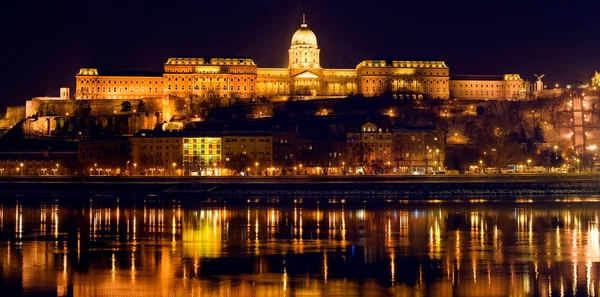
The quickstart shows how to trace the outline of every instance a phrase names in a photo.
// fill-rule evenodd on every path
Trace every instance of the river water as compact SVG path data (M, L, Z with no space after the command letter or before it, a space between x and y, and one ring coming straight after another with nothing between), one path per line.
M597 296L600 285L600 263L599 204L593 200L565 199L537 204L527 200L502 203L436 203L369 205L252 204L231 206L220 204L180 204L168 199L161 201L139 199L135 202L122 203L115 199L88 199L83 203L65 202L59 198L39 199L21 197L2 200L0 207L0 295L5 296Z

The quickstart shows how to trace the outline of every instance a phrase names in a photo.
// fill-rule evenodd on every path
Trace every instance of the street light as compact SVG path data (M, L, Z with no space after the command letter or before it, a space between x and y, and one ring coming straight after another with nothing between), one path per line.
M438 173L440 170L440 165L441 167L440 161L440 157L439 150L440 149L436 148L437 161L436 164Z
M256 170L257 173L255 174L258 175L259 174L258 167L259 163L257 162L255 162Z
M135 175L135 173L137 170L137 163L132 164L134 165L134 170L133 175Z
M172 164L173 170L173 174L175 177L176 173L176 166L177 166L176 162L173 162Z
M481 171L483 173L484 173L483 166L483 160L479 160Z
M59 165L57 162L56 167L56 174L54 175L58 175L59 173Z
M530 160L532 159L528 159L527 161L528 167L528 169L530 169L530 165L532 161Z
M22 163L20 163L21 171L21 175L25 174L24 173L23 168L24 164Z

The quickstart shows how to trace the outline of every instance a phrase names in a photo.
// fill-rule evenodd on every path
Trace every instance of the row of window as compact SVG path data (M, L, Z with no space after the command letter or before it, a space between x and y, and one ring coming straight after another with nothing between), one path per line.
M198 149L196 148L205 149L219 149L221 148L221 144L197 144L193 143L195 144L184 144L184 149Z
M213 81L212 77L208 79L209 83ZM223 82L227 82L228 79L227 78L223 78ZM235 80L236 79L232 78L228 81L234 82ZM174 81L179 81L178 78L179 77L175 77ZM181 78L181 82L185 82L185 78ZM241 78L237 78L237 82L241 82ZM243 82L247 82L247 78L243 78ZM217 76L216 81L218 82L221 80ZM188 82L190 82L193 80L190 78L188 78ZM250 82L252 82L255 80L252 78L250 78ZM206 78L202 78L202 81L205 82L206 80ZM200 80L197 78L195 78L195 81L197 82ZM171 77L170 78L169 76L168 81L171 81Z
M111 84L113 83L117 85L117 80L109 80L101 79L103 80L98 79L86 80L80 79L79 82L80 84L84 84L84 81L86 84L93 83ZM124 84L152 84L152 80L144 81L133 80L129 82L129 81L125 80L124 82L126 82ZM118 80L118 84L123 84L123 80ZM155 80L153 84L159 84L159 80ZM160 84L164 84L164 83L161 79Z
M368 72L370 71L367 71L363 72L363 75L401 75L404 73L397 73L391 72L393 73L389 73L386 71L384 72L380 71L377 73L374 71ZM432 72L425 72L422 74L427 75L437 75L435 76L443 75L447 75L447 73L441 72L443 73L437 72L435 72L435 74Z
M185 143L220 143L222 139L218 138L184 138L183 141Z
M209 90L213 90L220 91L220 90L227 91L227 86L224 86L216 85L216 89L211 86L209 86ZM206 85L199 86L195 85L197 86L194 86L194 90L200 90L206 91L207 89ZM232 84L229 89L230 91L234 91L234 87ZM246 85L243 86L243 91L247 91L248 89ZM174 90L179 90L178 85L174 85ZM237 88L238 91L242 91L241 86L238 85ZM249 89L251 91L255 90L252 84ZM188 90L191 91L192 89L192 85L188 86ZM180 90L185 90L185 86L181 86ZM171 90L171 85L168 85L168 90Z
M149 156L156 156L162 157L163 156L162 152L156 152L156 155L155 154L154 152L149 152ZM146 156L146 152L140 152L140 156L142 157ZM165 152L164 156L168 157L169 156L169 152Z
M375 148L376 147L382 148L385 147L389 148L391 147L391 143L370 143L364 142L363 144L362 142L362 146L367 147ZM355 147L359 147L361 146L361 143L355 143L354 145Z
M255 142L256 140L259 142L271 142L271 139L269 138L257 138L259 139L253 138L241 138L240 137L239 142ZM224 142L238 142L238 138L226 138L225 137Z
M221 154L221 150L219 149L214 150L212 149L204 150L206 149L196 150L189 150L185 149L184 151L184 155L219 155Z
M157 151L158 150L162 150L163 148L162 144L161 146L156 146ZM143 145L139 147L143 150L147 149L146 148L146 147L147 146ZM173 146L173 149L178 150L179 148L179 146ZM151 150L153 150L155 146L150 145L149 148ZM164 146L164 149L168 150L169 148L169 146Z
M182 69L178 68L166 68L165 71L171 73L217 73L211 68L212 69L207 69L197 68L195 69L186 67ZM226 70L228 69L223 69L219 72L221 73L225 73L244 74L253 74L257 72L253 69L242 69L244 70L236 69L228 71Z

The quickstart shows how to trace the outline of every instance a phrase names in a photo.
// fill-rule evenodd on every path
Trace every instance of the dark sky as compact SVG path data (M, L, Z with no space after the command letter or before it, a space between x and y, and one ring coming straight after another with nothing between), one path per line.
M362 60L370 58L444 60L451 69L451 74L500 74L510 71L520 73L523 78L533 80L533 73L546 73L546 84L578 80L588 80L596 69L600 70L600 1L518 1L428 1L424 0L304 1L271 0L257 1L181 1L177 0L165 1L152 0L140 1L46 1L10 0L2 3L0 15L2 68L0 107L24 104L24 100L34 96L57 95L60 86L74 86L74 75L80 67L95 67L100 69L161 71L166 58L174 56L248 56L261 67L287 67L287 54L292 34L300 25L302 12L306 13L308 26L316 33L321 53L321 65L326 68L353 68Z

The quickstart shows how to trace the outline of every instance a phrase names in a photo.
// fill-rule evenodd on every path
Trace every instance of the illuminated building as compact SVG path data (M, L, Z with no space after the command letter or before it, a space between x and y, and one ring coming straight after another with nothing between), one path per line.
M362 167L369 166L376 161L382 161L386 164L392 161L392 143L393 141L391 128L381 127L371 122L367 122L360 127L357 131L350 131L347 135L347 153L350 159L350 164L356 167L355 172L360 172Z
M136 170L148 174L159 175L218 175L229 174L224 172L223 168L231 169L235 162L235 156L244 155L248 156L248 160L259 164L259 166L252 166L252 170L263 169L272 165L272 137L270 132L260 131L213 131L207 132L185 131L166 131L142 130L131 137L131 152L132 160L128 166L130 170Z
M395 161L401 173L407 173L415 171L427 171L431 170L436 171L443 171L445 162L445 144L442 132L438 131L434 128L404 128L402 129L393 129L393 148L395 156Z
M96 171L99 167L103 172L103 174L118 174L117 170L126 160L128 152L126 139L112 138L89 138L78 142L78 163L82 169L88 169L94 167ZM94 174L100 174L100 172L94 172Z
M127 165L128 169L136 174L144 171L148 174L165 175L173 175L182 161L182 149L183 141L181 132L169 132L146 130L142 130L130 138L131 146L131 155L132 159ZM175 168L172 167L175 163Z
M218 170L222 165L222 138L217 135L199 135L197 136L184 136L183 141L183 161L184 171L186 175L219 175Z
M176 98L187 98L191 96L202 98L219 98L224 102L235 100L248 100L258 97L268 97L274 100L286 100L292 97L314 98L323 97L332 98L358 94L366 96L375 96L392 93L398 98L410 97L416 99L427 97L443 99L455 98L478 99L513 99L519 97L523 90L523 81L518 74L507 74L500 78L486 79L462 77L455 80L450 77L450 68L442 61L364 60L351 69L325 69L320 64L320 51L315 34L303 20L301 27L293 34L288 54L288 65L284 68L258 68L252 59L241 57L218 58L184 57L169 58L163 65L163 73L116 73L104 72L94 68L81 68L76 77L76 99L107 99Z
M460 99L486 99L493 100L516 99L523 99L525 95L524 80L517 74L506 74L501 76L489 75L474 75L452 76L450 83L450 94L451 98Z
M400 129L383 127L386 125L378 125L368 122L360 127L360 131L350 131L347 135L347 151L350 163L356 167L369 166L378 161L383 162L381 165L390 172L397 172L405 174L416 171L444 171L445 149L444 140L441 133L434 128L404 128Z
M241 166L242 164L228 164L243 155L247 157L248 163L252 162L260 164L258 166L254 165L252 170L260 170L272 166L273 162L273 157L272 146L273 138L270 132L225 132L223 135L223 150L224 166L230 169L235 170L236 165Z

